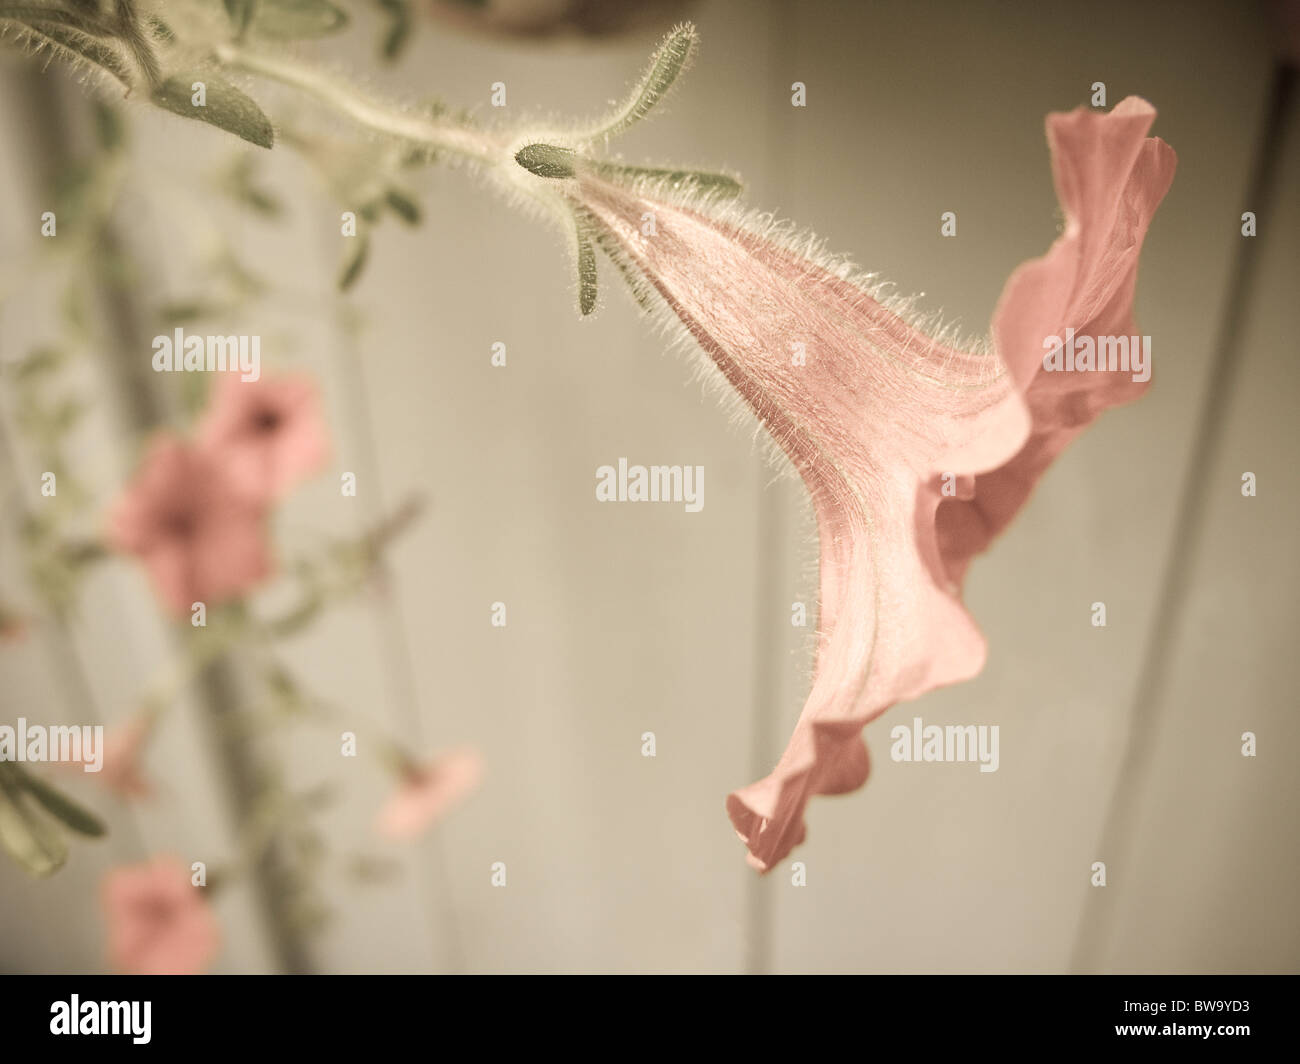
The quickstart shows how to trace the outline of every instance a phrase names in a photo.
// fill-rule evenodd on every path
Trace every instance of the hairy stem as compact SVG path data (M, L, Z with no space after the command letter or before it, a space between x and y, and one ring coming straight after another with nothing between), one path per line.
M275 80L303 91L362 125L375 131L459 155L488 166L511 160L502 144L488 135L461 127L439 123L401 112L366 98L351 86L341 84L314 68L279 57L249 51L232 44L216 45L214 54L222 65Z

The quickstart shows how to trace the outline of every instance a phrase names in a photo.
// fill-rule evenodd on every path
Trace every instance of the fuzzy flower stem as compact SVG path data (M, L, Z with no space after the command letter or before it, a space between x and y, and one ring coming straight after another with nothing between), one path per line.
M464 128L430 121L416 116L401 113L364 97L353 87L340 83L318 70L283 58L252 52L232 44L222 44L215 47L214 54L223 66L270 78L303 91L362 125L377 132L449 152L489 166L511 160L503 146L490 136Z

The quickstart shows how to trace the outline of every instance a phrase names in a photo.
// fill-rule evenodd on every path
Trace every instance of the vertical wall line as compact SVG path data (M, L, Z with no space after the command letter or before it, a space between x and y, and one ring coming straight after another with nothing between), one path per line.
M376 640L383 658L389 704L395 708L396 724L405 743L415 748L417 758L427 754L410 641L395 598L393 572L386 555L381 553L375 563L374 594L370 602ZM378 447L368 388L357 337L358 325L348 319L348 306L336 295L334 362L342 384L344 410L355 451L355 468L380 515L386 509ZM465 959L452 897L444 844L435 825L426 837L414 845L418 897L427 904L430 920L440 931L433 955L443 971L454 973L464 970Z
M1156 745L1176 639L1182 629L1193 568L1203 540L1210 490L1207 473L1221 448L1226 421L1240 372L1242 327L1261 253L1261 243L1271 236L1269 223L1288 122L1294 103L1297 68L1281 62L1275 68L1244 206L1262 220L1257 237L1240 238L1229 277L1228 293L1175 514L1172 529L1173 541L1163 568L1148 645L1135 688L1128 736L1104 821L1098 855L1110 864L1131 854L1134 822ZM1093 888L1088 893L1069 965L1074 972L1094 972L1102 959L1114 916L1110 890Z

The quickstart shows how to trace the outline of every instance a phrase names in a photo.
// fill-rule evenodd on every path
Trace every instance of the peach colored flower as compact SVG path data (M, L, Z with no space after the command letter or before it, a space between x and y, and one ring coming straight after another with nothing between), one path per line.
M219 949L220 929L201 888L193 886L185 865L173 857L157 857L150 862L113 869L105 875L102 892L108 923L108 944L110 963L114 970L128 974L199 974L206 969Z
M478 786L483 773L483 761L477 751L462 747L435 758L424 764L409 767L399 789L382 808L376 820L376 831L390 838L410 838L424 831Z
M1116 373L1043 373L1044 339L1072 327L1079 334L1130 334L1137 259L1150 217L1172 181L1175 155L1163 142L1145 137L1156 112L1132 97L1107 114L1084 111L1048 116L1047 129L1067 229L1045 258L1022 266L1008 281L993 322L993 349L959 346L914 319L906 307L814 248L692 189L690 181L614 183L601 168L553 150L519 152L520 165L555 184L597 241L633 279L639 295L658 298L721 371L802 475L816 510L821 550L819 646L812 688L788 747L771 775L728 796L726 808L754 866L767 871L805 837L804 810L811 795L850 791L865 783L870 763L860 730L892 704L979 673L985 658L984 639L959 599L966 563L1010 520L1050 460L1104 408L1140 396L1144 386Z
M238 489L254 501L267 502L280 497L296 483L320 470L329 459L329 438L315 384L306 375L274 375L247 382L234 375L222 379L196 433L199 448L218 459Z
M116 549L138 556L147 567L160 600L168 611L179 616L188 611L194 602L217 603L240 596L266 578L272 569L263 510L235 489L214 456L200 452L166 432L154 440L134 480L126 488L110 515L109 540Z

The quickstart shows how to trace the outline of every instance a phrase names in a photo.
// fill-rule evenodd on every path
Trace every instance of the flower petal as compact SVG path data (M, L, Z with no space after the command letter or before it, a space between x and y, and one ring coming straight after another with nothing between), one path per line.
M1163 140L1146 137L1156 112L1147 102L1130 96L1107 115L1083 109L1049 116L1047 126L1058 196L1066 213L1066 230L1044 257L1021 265L1008 280L994 316L993 333L1000 354L1023 389L1033 421L1032 434L1019 453L1003 467L977 478L972 498L943 500L937 515L938 534L947 572L959 582L971 558L985 549L1019 511L1041 475L1061 451L1106 408L1138 399L1150 386L1127 375L1108 372L1049 373L1043 370L1044 339L1073 328L1078 336L1129 336L1138 333L1133 313L1138 258L1150 221L1173 179L1177 156Z

